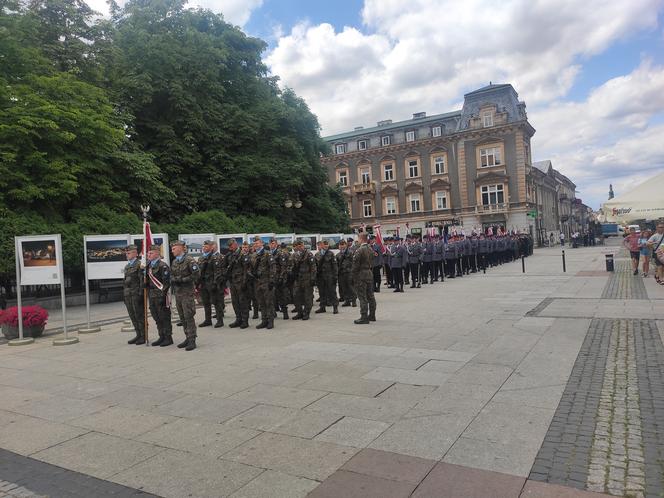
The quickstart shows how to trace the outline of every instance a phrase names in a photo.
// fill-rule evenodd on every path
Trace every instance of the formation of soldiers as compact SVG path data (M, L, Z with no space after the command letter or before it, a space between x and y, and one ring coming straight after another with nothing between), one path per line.
M226 289L229 289L235 319L227 325L232 328L248 329L250 317L260 320L255 329L273 329L279 312L285 320L309 320L314 304L314 287L318 288L319 306L314 313L325 313L330 306L334 314L339 314L338 286L343 306L356 306L360 301L360 318L353 323L366 324L376 320L376 303L373 293L373 273L375 250L368 244L368 234L361 233L350 249L344 240L337 255L330 249L328 241L321 241L315 255L298 239L293 245L293 251L273 238L267 245L257 236L252 244L230 240L227 253L218 251L215 240L204 241L202 255L196 260L187 253L184 241L176 241L171 244L173 259L171 267L161 259L161 247L156 245L150 247L147 257L147 268L141 268L136 246L127 246L126 253L128 262L124 270L124 292L125 304L137 335L127 343L140 345L146 343L143 293L146 289L151 314L157 325L159 337L152 345L163 347L173 345L170 294L174 296L179 319L177 325L184 327L185 340L177 346L188 351L196 349L197 327L224 327ZM204 309L204 321L196 326L195 319L197 295ZM289 316L289 304L294 304L293 317Z
M377 256L374 262L374 281L375 291L380 291L382 269L385 276L388 288L393 288L395 292L404 292L404 284L414 288L419 288L423 285L463 276L513 261L523 256L531 255L533 250L533 241L530 236L522 234L489 235L474 233L470 236L454 235L448 238L441 236L427 236L422 240L416 236L408 236L404 239L397 237L386 237L386 251L380 253L378 244L374 244Z

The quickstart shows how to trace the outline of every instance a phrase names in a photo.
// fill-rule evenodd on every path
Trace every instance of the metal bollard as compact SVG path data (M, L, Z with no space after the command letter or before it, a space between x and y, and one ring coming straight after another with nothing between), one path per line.
M525 273L525 257L523 254L521 258L522 266L522 273Z
M566 264L565 255L565 251L563 248L562 252L562 256L563 272L566 272Z

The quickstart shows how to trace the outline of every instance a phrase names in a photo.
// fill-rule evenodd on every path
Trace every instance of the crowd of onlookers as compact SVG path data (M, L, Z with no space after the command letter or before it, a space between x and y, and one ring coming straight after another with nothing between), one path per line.
M642 263L642 277L648 277L650 272L651 260L653 264L655 272L655 278L658 284L664 285L664 221L659 221L656 226L656 230L654 233L648 229L640 231L635 227L630 227L629 232L625 237L623 241L624 247L630 252L633 274L638 276L639 272L639 264Z

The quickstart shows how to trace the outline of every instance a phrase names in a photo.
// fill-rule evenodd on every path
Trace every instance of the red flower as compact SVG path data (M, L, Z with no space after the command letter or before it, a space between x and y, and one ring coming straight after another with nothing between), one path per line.
M39 327L46 324L48 317L48 312L40 306L26 306L22 308L22 319L24 327L31 327L35 326ZM7 325L11 327L18 327L18 311L16 306L0 312L0 324Z

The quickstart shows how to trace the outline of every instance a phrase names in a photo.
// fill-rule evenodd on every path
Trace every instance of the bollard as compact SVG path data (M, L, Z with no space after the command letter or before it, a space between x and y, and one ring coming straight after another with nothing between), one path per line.
M562 256L563 272L566 272L566 267L565 252L563 248L562 252Z
M523 254L521 258L522 266L522 273L525 273L525 257Z
M483 253L482 259L483 265L482 263L483 269L483 273L486 274L486 258L484 254Z

